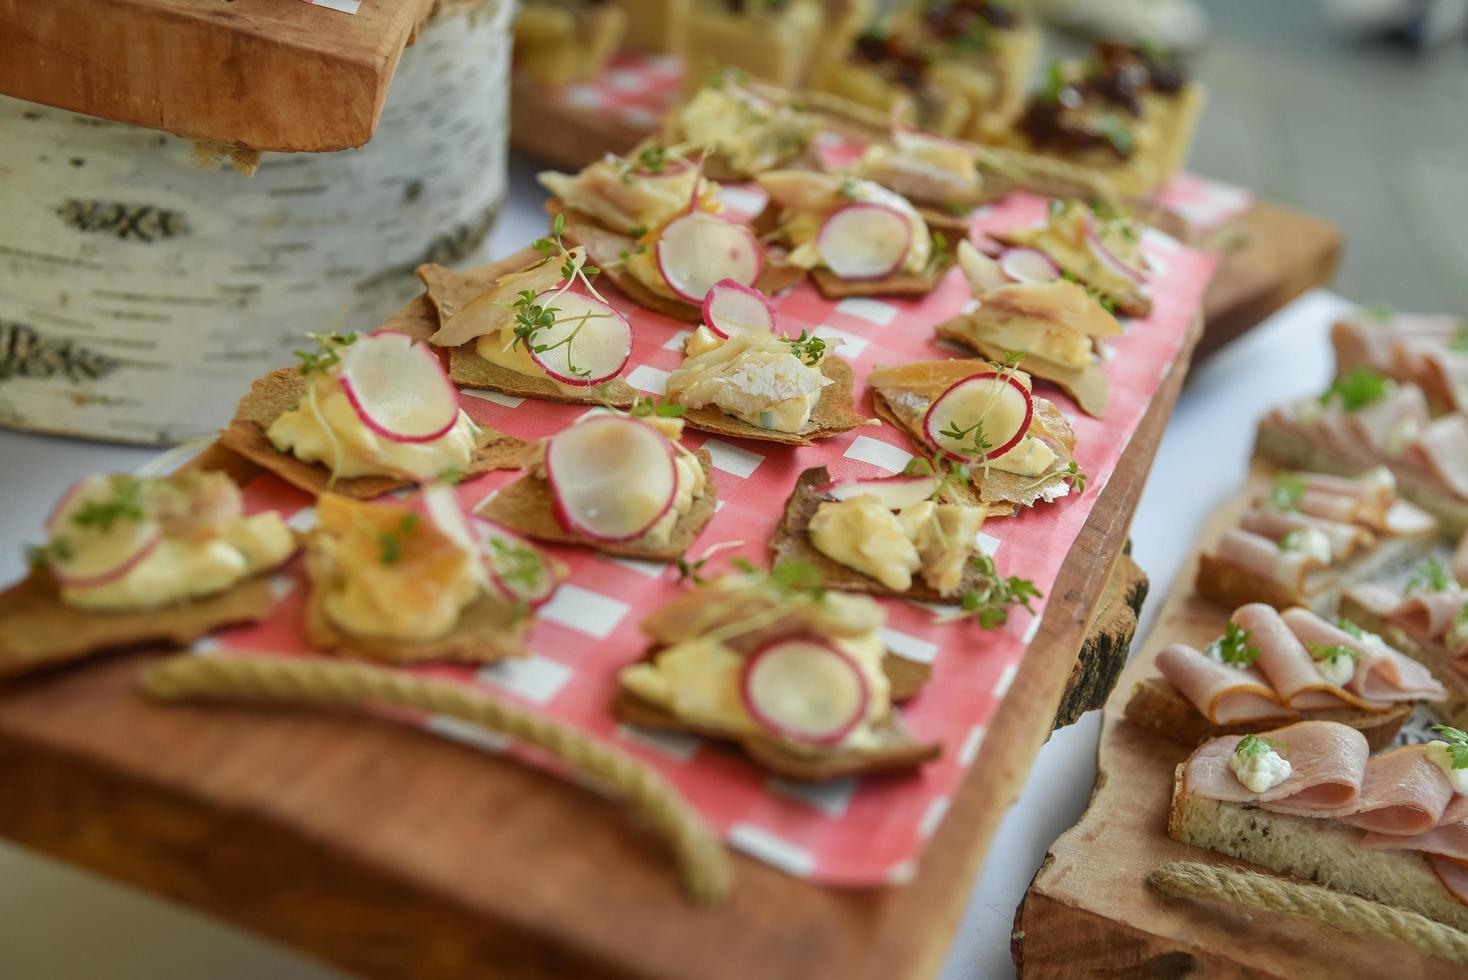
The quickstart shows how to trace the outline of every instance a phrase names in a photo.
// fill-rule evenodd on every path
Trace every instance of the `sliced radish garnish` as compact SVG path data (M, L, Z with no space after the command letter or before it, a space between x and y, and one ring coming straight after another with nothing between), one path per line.
M92 474L79 480L69 488L53 506L43 525L48 534L54 534L58 526L75 512L76 505L90 497L107 495L110 491L111 479L104 474Z
M1051 281L1060 277L1061 271L1054 261L1037 249L1025 247L1008 248L999 256L998 263L1002 271L1013 281L1021 283L1035 283Z
M775 309L770 300L757 290L731 279L724 279L711 286L702 303L703 321L714 334L726 339L739 330L773 334L776 322Z
M844 279L856 280L877 279L892 274L901 267L912 246L912 226L907 216L893 207L873 202L857 202L840 208L827 217L817 236L816 245L822 261L834 273Z
M383 331L359 338L342 351L338 379L342 389L363 423L376 434L395 442L420 443L438 439L450 431L458 419L459 407L456 391L444 371L435 352L398 331Z
M491 585L491 575L480 558L481 551L478 537L471 529L467 518L452 487L444 483L432 483L424 486L419 496L424 510L432 524L462 551L473 559L470 569L475 581L483 587Z
M497 523L475 515L474 525L484 566L495 585L510 602L524 602L534 609L550 599L559 584L545 553L526 539Z
M864 495L876 496L888 509L898 510L931 497L937 486L937 478L930 474L920 475L897 475L872 479L838 481L815 488L820 492L838 501Z
M536 304L555 311L555 325L535 331L529 342L528 356L554 380L564 385L588 387L617 376L626 364L632 351L633 335L629 322L622 314L603 302L582 294L567 290L562 292L548 291L537 296Z
M859 666L850 655L824 638L809 636L785 636L770 641L749 655L741 673L741 693L746 710L758 724L778 736L801 742L825 744L837 743L865 718L870 698L869 686Z
M646 533L673 505L678 485L673 444L654 427L634 418L612 415L591 416L553 436L547 445L545 463L547 476L554 498L554 513L564 528L602 542L618 542L634 539Z
M957 250L958 263L970 285L973 295L978 296L1007 284L1010 280L995 260L965 240L959 243Z
M156 520L148 513L140 520L128 517L116 518L107 527L78 525L73 519L86 503L113 498L117 492L112 478L96 474L78 482L59 501L45 524L54 545L48 551L48 566L59 584L72 588L93 588L120 579L150 555L160 542L162 535ZM66 547L55 544L64 539Z
M996 458L1016 446L1028 431L1033 413L1033 404L1030 394L1015 376L991 371L973 375L952 385L931 404L924 418L924 432L930 443L951 458L963 461L977 461ZM975 445L976 426L982 422L982 440L990 448L980 451Z
M1139 286L1146 282L1146 273L1133 267L1124 261L1103 243L1096 229L1094 220L1088 213L1085 228L1085 237L1088 248L1101 264L1116 274Z
M656 256L660 272L672 291L687 302L701 304L712 285L726 279L752 287L763 270L764 256L757 239L749 228L705 211L694 210L671 221L663 229L656 246Z

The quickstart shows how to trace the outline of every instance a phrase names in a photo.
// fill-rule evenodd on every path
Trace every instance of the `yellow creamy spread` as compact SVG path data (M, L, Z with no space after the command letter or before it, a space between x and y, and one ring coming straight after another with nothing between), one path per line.
M694 409L711 405L749 424L776 431L799 432L806 426L825 386L832 382L818 367L805 364L786 340L767 333L741 330L725 342L701 326L702 341L697 331L690 340L700 348L712 342L711 346L687 357L682 366L669 376L666 391L671 400Z
M475 352L484 360L519 374L543 379L552 383L563 394L584 396L589 390L587 386L578 386L565 384L548 375L531 357L523 345L515 343L514 323L511 319L493 333L478 337L475 341Z
M309 392L294 409L280 415L266 431L267 438L278 451L291 454L302 461L323 463L338 478L374 475L396 476L427 481L448 470L463 470L470 464L479 443L476 426L462 410L454 426L444 435L431 441L418 443L393 441L374 433L360 418L332 373L322 373L308 378Z
M802 152L814 137L816 121L786 106L779 106L759 96L732 85L702 88L680 111L679 122L682 138L693 146L711 146L731 170L752 175L779 165Z
M856 178L845 178L829 208L818 211L797 211L789 215L785 223L786 232L793 246L788 259L795 265L808 269L818 267L822 262L817 245L817 237L824 222L831 212L848 203L863 202L882 204L895 210L906 218L912 233L911 244L900 270L920 275L926 267L932 254L931 237L925 222L919 213L904 197L872 181Z
M84 587L61 585L60 594L68 605L91 610L129 610L153 608L221 592L258 573L280 565L296 551L295 537L276 511L245 517L238 489L222 473L186 473L159 479L125 477L93 478L56 523L47 548L85 562L88 550L110 552L123 559L134 543L152 535L136 533L141 522L156 530L157 544L142 560L112 581ZM124 488L138 506L104 528L78 523L79 507L115 504Z
M1039 476L1047 472L1055 462L1057 457L1053 449L1042 440L1033 436L1026 436L1012 449L989 462L989 467L1022 476Z
M700 196L701 201L713 203L718 187L702 179L698 169L679 160L662 163L663 173L640 172L638 161L608 156L591 164L575 175L547 172L538 175L539 182L566 206L587 215L608 229L635 237L662 225L687 209L696 183L703 180Z
M398 503L368 503L325 492L318 500L318 526L311 534L308 566L314 589L320 590L321 609L340 630L360 636L413 642L436 639L454 630L464 609L486 593L480 557L454 542L411 508Z
M666 643L652 660L631 665L620 672L620 683L633 694L670 712L691 725L734 734L766 733L745 707L741 693L741 673L748 653L759 643L754 630L776 618L782 603L799 602L774 593L753 595L759 587L749 585L743 576L726 576L674 601L673 605L696 607L688 627L654 635L654 641ZM883 740L876 727L890 715L890 687L881 665L886 650L879 631L886 618L870 597L828 592L821 601L826 610L792 610L785 619L796 631L825 637L853 658L867 685L869 697L863 718L832 748L857 750L881 746ZM739 603L740 613L731 624L717 615L720 604ZM712 618L721 624L714 629L699 629L699 620ZM750 632L739 632L740 620L750 626ZM822 627L827 623L839 636Z
M829 558L875 579L894 591L905 592L912 587L914 574L920 572L929 586L945 594L958 589L985 513L977 508L928 500L912 503L895 513L873 495L860 495L841 501L821 502L807 529L813 545Z

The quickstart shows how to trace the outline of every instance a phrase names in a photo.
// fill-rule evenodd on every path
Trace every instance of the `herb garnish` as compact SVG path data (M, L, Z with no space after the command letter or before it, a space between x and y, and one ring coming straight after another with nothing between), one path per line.
M628 410L628 414L634 417L653 417L676 418L683 416L687 410L687 406L665 400L658 400L648 396L636 396Z
M1281 473L1276 476L1268 501L1269 505L1276 510L1287 511L1298 510L1306 490L1306 480L1298 473Z
M784 559L779 561L768 571L760 569L747 559L737 555L731 562L732 566L748 576L766 581L784 596L804 595L819 600L825 596L824 580L816 566L808 561L796 559Z
M803 329L797 338L787 339L793 353L807 366L813 366L819 363L824 356L827 343L822 339L809 335L807 331Z
M1337 400L1345 411L1353 412L1383 399L1392 391L1393 383L1390 379L1368 368L1361 367L1353 370L1335 379L1332 383L1319 397L1320 405L1328 405Z
M905 476L933 476L937 478L934 489L929 499L940 503L945 490L950 486L968 482L971 478L971 473L967 466L948 459L939 452L930 457L913 457L902 471Z
M733 540L716 543L707 548L701 557L691 562L681 556L676 562L676 566L679 572L679 581L690 581L696 585L706 584L707 580L700 573L710 560L719 552L733 548L742 547L745 542L741 540Z
M1468 323L1464 323L1457 328L1452 339L1449 343L1449 349L1457 353L1468 353Z
M1248 734L1241 739L1234 750L1235 754L1245 758L1264 755L1271 751L1275 751L1282 756L1288 756L1288 749L1282 742L1268 737L1252 734Z
M112 481L113 496L103 499L91 499L83 502L71 519L71 523L79 527L94 529L105 534L120 520L140 520L144 517L143 482L136 477L124 476Z
M1011 606L1018 606L1033 614L1031 600L1044 597L1032 581L1015 576L1003 577L999 575L992 556L978 553L969 560L987 581L978 588L966 591L961 596L959 610L938 617L938 622L952 622L969 618L975 619L982 630L992 630L1008 622Z
M393 565L400 559L402 540L413 533L421 521L417 513L408 513L403 516L396 531L380 533L378 537L380 549L380 560L383 565Z
M1453 769L1461 769L1468 768L1468 733L1456 728L1441 724L1432 724L1430 728L1448 743Z
M1259 648L1251 644L1252 633L1231 620L1226 627L1224 634L1206 648L1205 653L1233 666L1244 667L1252 665L1261 653Z
M539 297L531 290L522 290L511 305L515 312L514 338L512 345L519 345L531 353L542 354L564 346L567 350L566 360L568 373L576 377L588 377L591 370L575 366L571 345L589 320L613 316L609 313L586 313L577 318L576 326L564 337L554 343L537 343L536 335L561 323L557 316L559 309L550 305L556 297L568 290L578 281L584 284L591 295L601 302L606 303L589 279L601 272L599 268L586 264L585 255L576 256L563 244L564 214L557 214L553 220L550 237L535 240L531 245L544 257L541 264L556 257L562 258L561 273L563 282L554 294L543 303L537 302Z
M354 343L359 335L353 334L343 335L334 331L326 334L306 333L307 338L317 341L318 351L294 351L295 356L300 360L299 371L304 377L319 372L324 373L339 362L342 350Z
M948 262L951 254L946 237L940 233L934 231L931 235L931 249L929 257L924 267L924 275L929 275L935 272Z
M508 542L496 536L488 540L493 553L492 561L498 574L506 583L519 586L523 591L530 592L538 588L545 574L544 556L536 549L525 544Z
M465 472L462 468L450 466L438 472L435 481L451 485L455 485L461 482L465 476Z
M1095 129L1111 146L1118 156L1125 158L1131 156L1136 148L1136 138L1118 116L1109 113L1097 117L1094 122Z
M1415 565L1411 571L1404 590L1406 593L1425 592L1441 592L1450 590L1456 583L1447 569L1437 558L1427 558Z
M1306 641L1305 645L1313 660L1333 663L1343 657L1354 659L1359 659L1360 655L1359 651L1348 646L1339 644L1330 645Z

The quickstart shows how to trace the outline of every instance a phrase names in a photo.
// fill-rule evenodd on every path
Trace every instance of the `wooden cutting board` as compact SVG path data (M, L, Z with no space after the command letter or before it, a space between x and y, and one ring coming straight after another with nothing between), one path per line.
M1191 748L1159 739L1124 720L1123 711L1137 681L1157 676L1152 664L1157 652L1173 641L1203 646L1221 633L1231 610L1206 602L1192 591L1200 552L1235 523L1253 494L1267 487L1274 473L1269 464L1256 462L1246 489L1211 517L1198 537L1140 652L1127 667L1104 710L1096 786L1085 814L1051 846L1017 913L1011 949L1020 976L1029 980L1080 976L1277 978L1281 980L1446 977L1454 967L1408 947L1345 932L1303 917L1250 915L1235 908L1163 898L1145 884L1146 875L1166 861L1185 860L1254 868L1242 862L1171 840L1165 832L1175 766L1187 758Z
M354 15L299 0L105 0L0 0L0 94L197 139L262 150L325 151L360 146L371 138L399 58L420 22L440 0L365 0Z
M1146 582L1123 553L1130 521L1198 334L1196 325L1060 572L1033 643L913 881L900 887L859 891L818 887L737 855L734 898L720 909L695 908L684 900L662 847L609 801L537 771L384 721L309 711L153 705L135 692L138 669L159 655L145 651L0 687L0 836L200 908L365 976L435 980L498 976L602 976L874 980L931 975L941 963L998 820L1024 783L1036 752L1050 733L1068 684L1077 677L1062 718L1099 701L1125 654ZM433 312L421 297L400 314L399 326L423 325Z

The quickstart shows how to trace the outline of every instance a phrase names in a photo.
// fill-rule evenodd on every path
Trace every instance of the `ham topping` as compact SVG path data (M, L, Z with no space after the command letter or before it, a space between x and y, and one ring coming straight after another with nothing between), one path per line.
M1460 861L1468 861L1468 825L1461 823L1441 825L1420 834L1402 835L1372 832L1366 833L1361 841L1361 847L1371 850L1415 850L1430 854L1440 855Z
M1376 833L1402 835L1424 834L1436 827L1454 793L1441 768L1425 756L1426 745L1417 744L1402 747L1372 758L1368 763L1360 795L1353 812L1340 817L1346 824Z
M1319 530L1330 542L1333 561L1346 561L1358 550L1374 547L1376 536L1368 529L1344 522L1322 518L1298 512L1272 510L1255 507L1245 512L1240 521L1240 529L1268 538L1277 544L1292 531Z
M1444 887L1463 904L1468 905L1468 868L1450 859L1437 856L1429 856L1429 861Z
M1311 710L1341 708L1351 704L1373 710L1383 710L1387 705L1370 705L1353 695L1348 696L1339 688L1324 679L1309 652L1274 608L1261 602L1243 606L1234 612L1232 620L1251 634L1251 643L1260 651L1256 664L1263 672L1272 688L1285 703L1294 709Z
M1189 646L1174 643L1157 654L1156 663L1165 678L1171 683L1203 714L1214 724L1227 725L1271 719L1289 719L1297 714L1283 703L1257 667L1238 667L1223 663Z
M1334 722L1304 721L1268 733L1267 737L1292 766L1291 776L1261 795L1250 792L1229 768L1229 760L1242 736L1233 735L1216 738L1199 747L1185 764L1183 791L1226 802L1257 803L1270 810L1306 816L1330 816L1353 810L1361 791L1369 749L1365 738L1358 730Z
M1303 589L1305 577L1312 568L1320 567L1320 563L1312 556L1303 552L1283 551L1270 539L1249 531L1236 528L1229 530L1218 542L1216 553L1221 560L1241 567L1258 576L1279 582L1295 590Z
M1446 691L1426 667L1383 643L1362 640L1331 624L1309 610L1297 608L1284 611L1283 618L1300 642L1331 646L1344 645L1357 652L1355 672L1344 690L1368 702L1398 702L1406 700L1440 701L1446 698Z
M1459 414L1451 414L1432 422L1406 449L1405 455L1408 461L1420 466L1460 499L1468 499L1468 419Z

